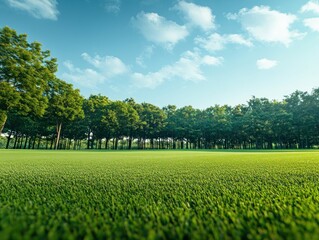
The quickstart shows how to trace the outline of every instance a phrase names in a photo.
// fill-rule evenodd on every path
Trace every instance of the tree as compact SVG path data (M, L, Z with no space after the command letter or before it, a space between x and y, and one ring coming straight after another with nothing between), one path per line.
M132 105L122 101L113 101L110 105L108 111L108 119L112 120L112 121L114 128L114 135L116 138L115 145L115 149L119 148L118 147L118 140L123 137L128 137L129 139L129 146L127 147L131 148L131 143L133 135L134 132L137 127L137 124L139 120L139 117L136 111ZM115 112L115 116L116 120L114 122L114 118L110 119L113 115Z
M151 148L154 148L154 138L158 138L159 137L161 132L164 128L166 123L166 121L165 121L167 117L164 112L163 110L158 107L148 103L142 103L141 106L139 114L142 123L140 131L140 137L143 138L143 144L144 142L143 148L145 148L145 145L146 139L150 139Z
M93 148L94 142L95 139L100 141L100 148L101 146L101 141L103 137L109 138L109 135L111 131L105 123L105 120L107 108L111 101L106 97L105 96L97 95L91 95L88 99L84 101L83 107L85 114L85 121L87 125L87 148Z
M165 126L162 132L163 136L167 138L167 148L169 148L169 141L171 138L172 142L173 140L172 147L174 150L176 147L176 143L175 141L177 137L177 127L178 125L176 113L177 109L178 108L174 105L169 105L163 108L164 113L167 117Z
M56 127L56 136L55 149L58 149L61 131L63 123L68 123L66 122L72 121L78 118L84 118L84 113L82 109L82 105L83 99L80 94L78 89L73 89L72 85L58 79L54 79L50 84L50 88L48 92L49 106L47 112L49 118L55 121Z
M39 116L43 115L47 106L47 100L43 93L47 85L47 81L53 78L57 69L56 58L49 59L50 55L50 51L42 51L40 43L36 42L29 43L27 40L27 34L22 34L18 35L15 30L9 28L9 27L0 28L0 103L0 135L7 119L8 111L15 109L21 114L31 114Z
M128 116L128 123L127 127L129 140L128 148L130 149L132 148L132 144L133 138L137 136L137 132L139 128L141 121L140 122L140 117L138 113L138 109L140 105L135 102L134 99L130 98L123 101L125 102L127 106Z
M186 147L188 150L190 142L191 143L195 143L199 136L200 132L200 131L199 127L197 123L198 117L198 110L195 109L191 106L187 106L180 108L176 111L175 116L175 121L177 122L176 127L177 132L177 136L180 141L182 150L184 147L184 141L186 141Z
M245 121L245 115L248 109L246 105L237 105L231 109L231 117L230 121L231 127L231 137L232 147L237 147L246 149L247 148L248 136L247 132L245 130L247 129L248 125Z

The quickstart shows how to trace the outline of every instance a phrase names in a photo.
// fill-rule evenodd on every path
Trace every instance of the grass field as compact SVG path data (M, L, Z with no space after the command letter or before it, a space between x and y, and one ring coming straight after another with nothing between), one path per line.
M319 151L277 152L273 151L267 152L172 151L90 152L0 150L0 239L121 239L125 238L136 239L311 239L319 239Z

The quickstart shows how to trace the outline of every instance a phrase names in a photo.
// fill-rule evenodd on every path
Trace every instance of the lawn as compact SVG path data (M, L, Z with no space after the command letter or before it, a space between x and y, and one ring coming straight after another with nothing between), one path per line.
M263 151L259 152L239 151L129 151L114 152L62 151L0 150L0 239L168 239L318 239L319 233L319 151Z

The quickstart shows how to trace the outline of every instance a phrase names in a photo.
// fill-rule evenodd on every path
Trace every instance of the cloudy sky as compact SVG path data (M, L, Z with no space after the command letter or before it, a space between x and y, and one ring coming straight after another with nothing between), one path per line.
M30 41L38 41L43 44L43 48L51 50L51 55L58 58L59 68L58 77L73 84L85 97L100 93L114 100L123 100L131 96L138 102L148 102L162 107L172 103L179 107L189 105L199 108L204 108L216 104L234 104L244 103L253 96L279 100L296 90L310 91L315 87L319 87L319 2L303 0L268 0L263 1L251 0L192 0L67 0L1 0L0 5L0 27L7 26L15 29L20 33L27 33Z

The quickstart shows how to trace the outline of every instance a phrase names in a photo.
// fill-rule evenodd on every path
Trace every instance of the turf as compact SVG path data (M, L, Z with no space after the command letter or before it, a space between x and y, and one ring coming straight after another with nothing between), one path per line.
M0 239L181 239L317 239L319 234L319 151L275 152L163 151L140 151L124 152L28 151L0 150Z

